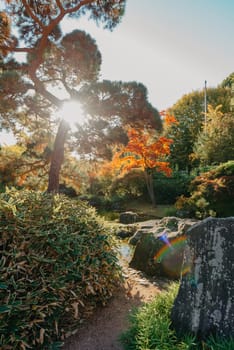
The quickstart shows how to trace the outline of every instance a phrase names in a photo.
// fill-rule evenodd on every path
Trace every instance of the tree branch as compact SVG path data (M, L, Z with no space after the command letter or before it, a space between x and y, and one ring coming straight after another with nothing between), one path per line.
M37 16L34 15L33 11L31 11L31 9L26 0L22 0L22 2L28 15L32 18L34 22L38 24L42 29L43 27L43 23L39 20Z
M62 14L63 11L64 13L64 9L60 0L56 0L56 3Z
M33 52L36 50L33 48L21 48L12 46L0 45L0 49L2 50L14 52L26 52L31 53L29 52Z
M80 2L77 6L69 8L70 9L66 9L64 10L65 14L72 13L78 11L82 6L90 4L96 1L94 0L84 0Z
M45 88L43 83L37 78L35 73L33 72L29 72L31 78L34 83L34 87L33 87L37 92L41 94L46 98L53 104L59 108L62 104L62 101L56 97L56 96L51 93Z
M45 26L33 13L31 9L26 0L21 0L29 16L41 27L42 31L42 35L40 39L36 48L19 48L11 46L0 46L1 49L5 49L6 51L23 52L28 52L35 53L36 58L30 65L29 69L31 76L37 69L42 61L43 53L46 47L48 41L48 37L54 29L61 21L65 15L70 13L77 12L81 7L92 3L95 0L84 0L80 2L77 6L69 8L70 9L64 9L60 0L55 0L60 10L60 14L56 18L52 19L49 25Z
M42 169L47 167L45 166L49 166L48 165L49 162L46 160L39 160L31 163L27 163L27 162L21 165L19 169L23 167L28 167L30 168L26 170L21 173L20 172L20 176L22 176L26 175L30 173L34 170L42 168Z

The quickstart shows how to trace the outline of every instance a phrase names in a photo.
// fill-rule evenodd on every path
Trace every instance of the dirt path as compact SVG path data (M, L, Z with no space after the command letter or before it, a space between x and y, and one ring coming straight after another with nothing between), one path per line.
M77 334L67 340L62 350L123 350L118 340L121 333L128 328L128 317L129 313L135 306L139 306L143 303L152 300L156 294L166 287L166 280L149 280L141 273L124 266L125 286L117 291L116 293L106 306L98 309L95 313L79 331Z

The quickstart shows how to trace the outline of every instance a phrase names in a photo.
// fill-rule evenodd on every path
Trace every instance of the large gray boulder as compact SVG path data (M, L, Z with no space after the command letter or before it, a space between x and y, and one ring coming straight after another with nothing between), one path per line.
M133 236L137 229L137 226L133 224L126 225L122 224L120 224L115 228L114 232L117 237L121 239L125 239L130 237Z
M208 218L190 228L188 232L188 242L185 251L184 263L191 268L182 278L177 298L175 300L171 315L172 325L177 332L188 332L194 334L202 339L212 334L223 337L234 337L234 217L228 218Z
M139 224L137 230L135 230L135 232L129 240L129 244L135 246L139 240L140 240L143 235L149 233L149 232L153 232L155 229L156 223L155 219L154 221L147 221Z
M180 277L183 259L184 250L186 243L186 235L187 229L193 225L197 221L191 220L186 220L174 217L166 217L155 222L155 226L148 229L142 229L143 226L138 230L131 240L134 239L136 241L136 245L134 253L129 265L132 268L145 272L147 275L152 276L156 275L161 277L178 278Z

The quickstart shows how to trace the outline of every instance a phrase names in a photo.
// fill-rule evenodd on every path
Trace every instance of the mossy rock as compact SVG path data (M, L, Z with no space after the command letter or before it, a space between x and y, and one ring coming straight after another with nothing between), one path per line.
M135 241L136 247L129 267L131 267L144 272L150 276L168 277L174 279L179 278L182 272L182 267L184 251L186 245L187 233L188 229L195 224L198 220L184 220L174 217L165 217L157 222L156 226L148 230L138 230L131 240L131 241L135 238L136 242ZM138 237L135 237L138 233Z

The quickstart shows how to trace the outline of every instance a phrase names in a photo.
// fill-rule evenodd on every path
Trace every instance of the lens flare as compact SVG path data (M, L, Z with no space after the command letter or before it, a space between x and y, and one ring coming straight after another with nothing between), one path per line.
M171 247L171 244L167 236L167 234L165 230L158 238L166 244L166 245Z
M187 237L185 236L181 236L176 238L169 241L169 240L165 234L164 232L162 235L158 237L158 238L166 244L157 252L157 253L154 257L154 261L158 263L161 263L163 268L169 275L173 276L183 275L187 274L190 270L190 266L186 265L187 266L183 266L183 270L181 270L182 268L183 256L184 250L186 243Z
M181 236L174 239L169 242L169 240L168 239L169 244L167 244L160 249L157 253L154 258L157 262L161 262L164 257L173 249L175 249L179 247L184 247L186 242L186 238L185 236ZM161 237L162 236L158 237L161 238Z

